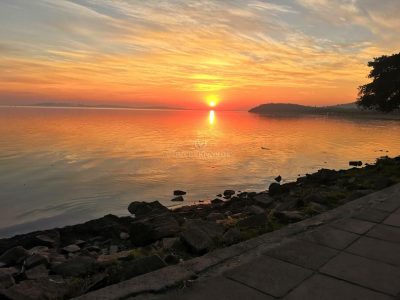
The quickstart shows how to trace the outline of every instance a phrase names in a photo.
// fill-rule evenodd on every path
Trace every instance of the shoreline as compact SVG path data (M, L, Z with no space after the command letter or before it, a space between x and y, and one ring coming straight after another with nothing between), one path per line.
M0 293L13 299L13 295L29 288L41 293L52 293L51 297L58 299L70 298L171 265L178 264L216 249L226 247L309 218L340 206L353 200L400 182L400 157L392 158L385 157L377 160L376 164L336 171L325 169L299 178L293 182L279 184L280 177L263 192L238 192L231 190L226 190L209 203L185 205L170 209L157 202L133 202L127 207L132 216L120 217L109 215L80 224L17 235L10 238L0 239L0 272L4 275L0 281L1 286ZM176 193L183 194L183 190Z

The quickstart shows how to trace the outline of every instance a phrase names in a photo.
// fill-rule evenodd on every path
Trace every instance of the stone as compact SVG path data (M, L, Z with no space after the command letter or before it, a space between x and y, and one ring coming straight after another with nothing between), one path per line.
M225 219L225 215L221 213L215 212L211 212L211 213L207 215L206 219L210 221L215 221L223 219Z
M215 205L219 205L225 202L221 199L215 198L217 199L211 200L211 204Z
M370 230L367 234L367 236L368 236L391 242L398 243L400 244L400 229L399 227L389 226L383 224L379 224Z
M120 235L120 239L123 240L128 240L130 237L129 233L123 232L121 232Z
M283 244L264 253L269 256L301 266L310 269L316 270L321 266L327 262L338 253L338 251L327 247L312 243L299 240L295 240Z
M49 254L49 248L46 246L37 246L28 250L29 254L32 255L39 254L44 256L48 256Z
M182 196L178 196L172 199L171 200L171 201L176 202L180 202L184 201L184 198Z
M15 283L12 273L9 269L10 268L0 268L0 289L6 289L14 285Z
M191 251L197 254L202 254L210 250L213 246L213 240L203 231L199 228L195 227L188 227L184 229L184 230L181 234L181 238L184 243L188 245Z
M275 180L276 182L280 183L282 179L282 178L280 175L276 177Z
M325 197L320 193L312 193L304 198L304 201L307 203L313 203L322 204L327 204L329 203L329 199L326 197Z
M400 292L400 269L394 266L362 257L343 252L331 260L320 269L320 272L373 290L389 294L395 296Z
M274 214L275 217L284 222L292 223L300 221L304 219L304 215L301 212L297 211L276 211Z
M269 195L273 196L278 194L281 190L281 185L278 183L274 182L270 184L268 190Z
M262 207L267 208L274 202L274 199L269 195L265 193L261 193L252 197L252 198L256 203L258 205Z
M118 245L111 245L109 248L109 254L112 255L118 252L119 248Z
M230 197L235 194L235 191L233 190L225 190L223 194L225 197Z
M265 213L265 210L259 206L255 205L250 205L252 206L249 206L245 209L251 214L261 214Z
M33 280L41 278L45 278L48 277L48 273L49 273L48 269L42 264L34 267L30 269L25 271L25 274L28 280Z
M169 210L159 202L157 201L153 201L155 202L132 202L128 207L128 211L132 214L133 214L137 217L147 216L157 214L168 212Z
M349 166L354 166L359 167L357 166L362 166L363 162L362 164L362 161L349 161Z
M124 251L117 252L109 255L104 254L97 257L97 262L100 263L107 263L114 262L118 260L124 261L128 260L133 259L132 251L128 250Z
M314 273L311 271L286 262L265 256L264 257L260 257L248 263L246 263L225 273L225 276L233 280L246 286L276 297L282 297L307 278Z
M268 220L267 215L264 213L261 214L253 215L240 220L237 222L237 226L241 228L265 228Z
M174 196L181 196L186 195L186 192L181 190L176 190L173 192Z
M55 230L51 231L49 231L46 233L41 234L36 236L37 244L40 246L46 246L52 248L54 248L58 246L60 241L60 236L59 231Z
M223 243L229 246L230 245L236 244L242 240L242 235L240 231L236 228L229 228L224 234L222 238Z
M385 218L384 224L393 226L398 227L400 227L400 214L399 210L395 213L394 213L391 215L386 219Z
M62 247L62 251L66 253L75 253L80 251L81 249L78 245L72 244L67 246L63 248Z
M25 261L25 267L28 269L41 265L47 266L49 263L49 258L46 256L39 254L35 254L33 255L28 257Z
M6 266L11 266L17 264L22 263L25 258L28 257L29 253L27 250L20 246L19 246L12 248L3 253L0 257L0 262L4 264Z
M73 243L76 245L80 247L84 246L86 243L86 241L82 240L77 240Z
M163 238L161 241L161 246L164 250L168 250L175 247L179 241L179 238L177 237L173 237L169 238Z
M86 256L77 256L71 259L70 259L65 262L58 265L52 267L52 271L56 274L61 275L65 277L76 277L86 275L93 273L97 269L97 265L96 260L90 257Z
M179 263L180 261L180 257L175 254L169 254L164 257L165 264L166 262L169 265L174 265Z
M314 212L319 213L321 213L328 210L329 209L325 206L319 203L314 202L311 202L308 204L308 208Z

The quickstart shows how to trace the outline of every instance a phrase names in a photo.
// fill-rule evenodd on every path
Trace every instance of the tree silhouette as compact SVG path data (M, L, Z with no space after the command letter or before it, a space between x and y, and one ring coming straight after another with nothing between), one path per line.
M386 55L376 58L368 63L368 67L373 67L368 77L373 79L372 82L359 87L359 96L357 102L358 105L364 108L369 109L377 110L385 112L390 112L400 108L400 53L389 56Z

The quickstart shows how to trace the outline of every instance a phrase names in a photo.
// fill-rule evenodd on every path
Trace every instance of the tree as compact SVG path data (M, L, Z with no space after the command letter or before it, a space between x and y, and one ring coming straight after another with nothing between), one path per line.
M369 83L359 87L359 96L357 102L358 105L364 108L369 109L377 110L385 112L390 112L400 108L400 53L389 56L383 56L376 58L368 63L368 67L372 67L368 77L374 79Z

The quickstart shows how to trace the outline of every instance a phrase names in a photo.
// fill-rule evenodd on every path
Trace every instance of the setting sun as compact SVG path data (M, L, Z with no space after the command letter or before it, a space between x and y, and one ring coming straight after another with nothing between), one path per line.
M218 96L214 95L211 95L206 98L208 106L214 108L212 107L216 107L219 101Z

